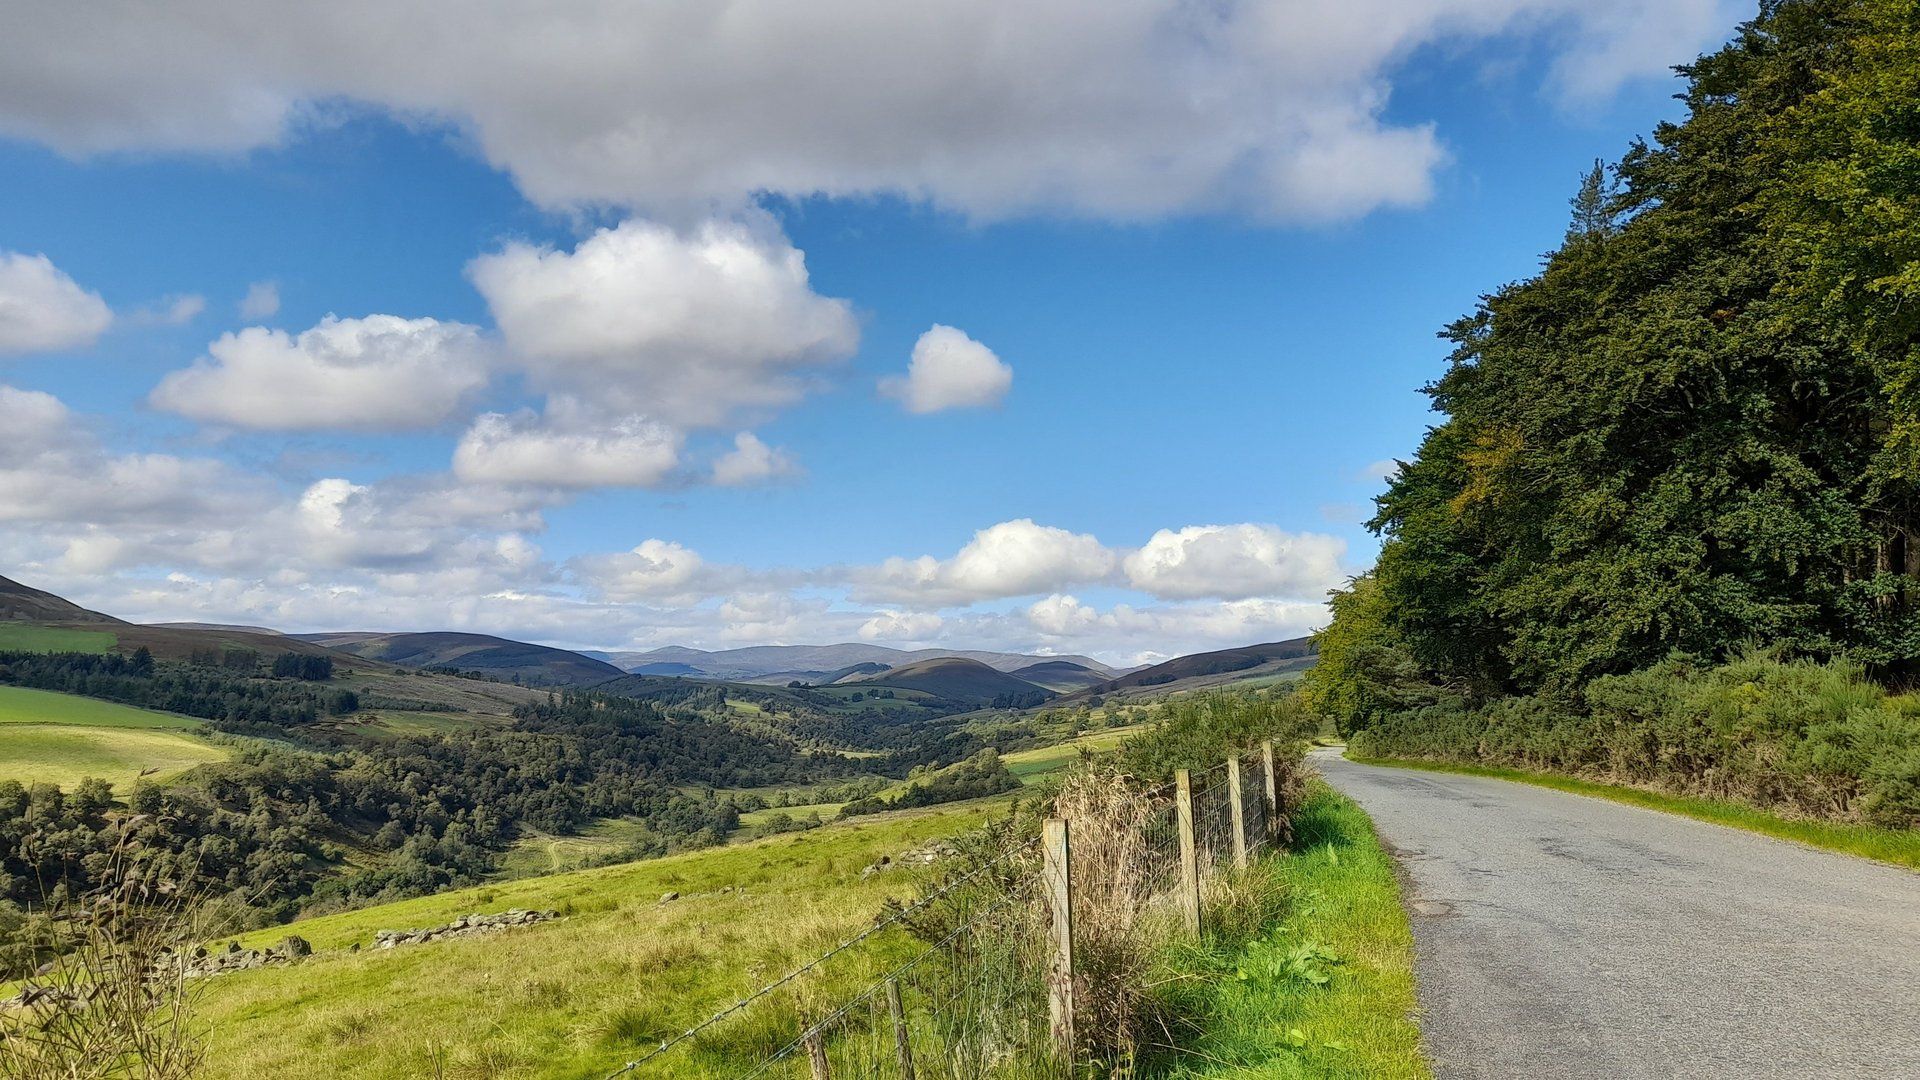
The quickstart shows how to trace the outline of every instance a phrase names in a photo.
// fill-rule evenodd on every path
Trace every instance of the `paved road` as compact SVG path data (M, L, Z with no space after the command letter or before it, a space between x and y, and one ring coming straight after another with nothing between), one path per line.
M1640 1080L1644 1078L1920 1078L1920 874L1661 813L1499 780L1365 766L1319 751L1313 757L1328 780L1366 808L1408 872L1423 1037L1439 1080Z

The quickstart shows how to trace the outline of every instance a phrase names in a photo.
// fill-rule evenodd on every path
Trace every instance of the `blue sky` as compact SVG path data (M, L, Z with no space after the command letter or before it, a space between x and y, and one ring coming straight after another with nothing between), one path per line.
M1723 39L1744 10L1715 2L1625 3L1597 13L1553 0L1378 0L1341 9L1282 3L807 5L644 6L551 5L536 28L490 8L458 37L411 54L395 43L432 25L431 7L242 8L206 0L196 20L133 8L110 28L35 9L0 55L0 387L0 572L132 619L263 623L286 629L468 629L605 649L844 640L1082 652L1122 662L1301 634L1321 619L1324 591L1372 560L1364 520L1382 461L1411 452L1429 419L1418 387L1441 369L1438 329L1557 243L1578 174L1677 111L1668 67Z

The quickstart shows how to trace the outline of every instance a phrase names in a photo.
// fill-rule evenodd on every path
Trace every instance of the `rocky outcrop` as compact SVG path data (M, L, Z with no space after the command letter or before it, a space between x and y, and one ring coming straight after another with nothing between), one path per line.
M230 942L223 948L197 948L182 958L185 975L191 979L293 962L312 954L312 947L305 939L295 935L291 935L268 949L244 949L236 942Z
M883 855L879 860L863 869L860 876L863 881L881 873L930 865L955 853L952 845L944 841L937 841L922 848L912 850L895 857Z
M382 930L375 932L374 948L385 949L451 938L485 933L557 919L561 916L558 911L543 911L511 909L497 914L475 914L464 916L447 925L428 929Z
M169 982L177 976L194 979L294 962L312 954L312 947L303 937L292 934L268 949L247 949L230 940L224 947L199 947L183 954L170 954L155 964L148 978L157 983ZM78 988L49 986L29 982L12 998L0 999L0 1009L55 1006L74 1007L84 1005L97 990L86 985ZM44 975L49 970L44 967L39 974Z

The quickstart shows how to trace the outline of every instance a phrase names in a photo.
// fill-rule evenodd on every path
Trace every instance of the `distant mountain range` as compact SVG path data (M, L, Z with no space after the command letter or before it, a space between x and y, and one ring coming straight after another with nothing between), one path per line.
M827 676L857 665L875 663L896 667L924 660L951 657L973 660L1001 672L1014 672L1040 663L1065 662L1084 667L1110 679L1125 673L1088 657L1076 655L1050 656L987 651L928 649L907 651L862 642L825 645L761 646L712 651L673 646L642 652L592 654L635 674L672 675L750 682L782 683L796 680L819 684L831 681Z
M195 622L164 622L145 625L166 629L196 630L236 632L272 636L287 636L280 631L269 628L251 625Z
M113 631L122 650L146 646L165 659L238 648L269 655L279 652L331 653L343 661L417 669L450 668L535 687L589 687L633 676L761 684L784 688L793 682L816 688L857 684L917 691L950 701L1009 704L1060 695L1071 701L1116 694L1125 698L1283 675L1311 666L1316 658L1312 640L1303 638L1189 655L1145 668L1118 669L1082 655L1051 656L976 650L902 650L868 643L762 646L713 651L673 646L642 652L573 651L487 635L456 632L341 632L289 635L265 627L197 622L133 624L81 607L55 595L0 577L0 621Z

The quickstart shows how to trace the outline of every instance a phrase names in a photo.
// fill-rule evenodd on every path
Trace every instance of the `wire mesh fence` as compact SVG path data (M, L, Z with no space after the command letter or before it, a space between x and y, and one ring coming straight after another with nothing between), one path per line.
M769 983L611 1074L611 1078L689 1077L926 1080L1020 1080L1057 1075L1057 1052L1072 1052L1073 1035L1062 1036L1062 1007L1071 1033L1076 989L1103 979L1101 944L1131 934L1138 922L1191 910L1190 926L1198 924L1202 884L1268 845L1272 781L1258 751L1145 792L1094 789L1077 805L1064 798L1055 810L1067 820L1055 857L1065 869L1060 886L1042 881L1040 844L1036 839L1007 840L997 852L964 854L912 903L893 906L869 927L819 958ZM1057 921L1048 913L1064 900L1072 918ZM1093 958L1077 971L1076 947ZM1186 868L1186 852L1194 853L1193 879ZM1189 800L1190 818L1181 812L1182 795Z

